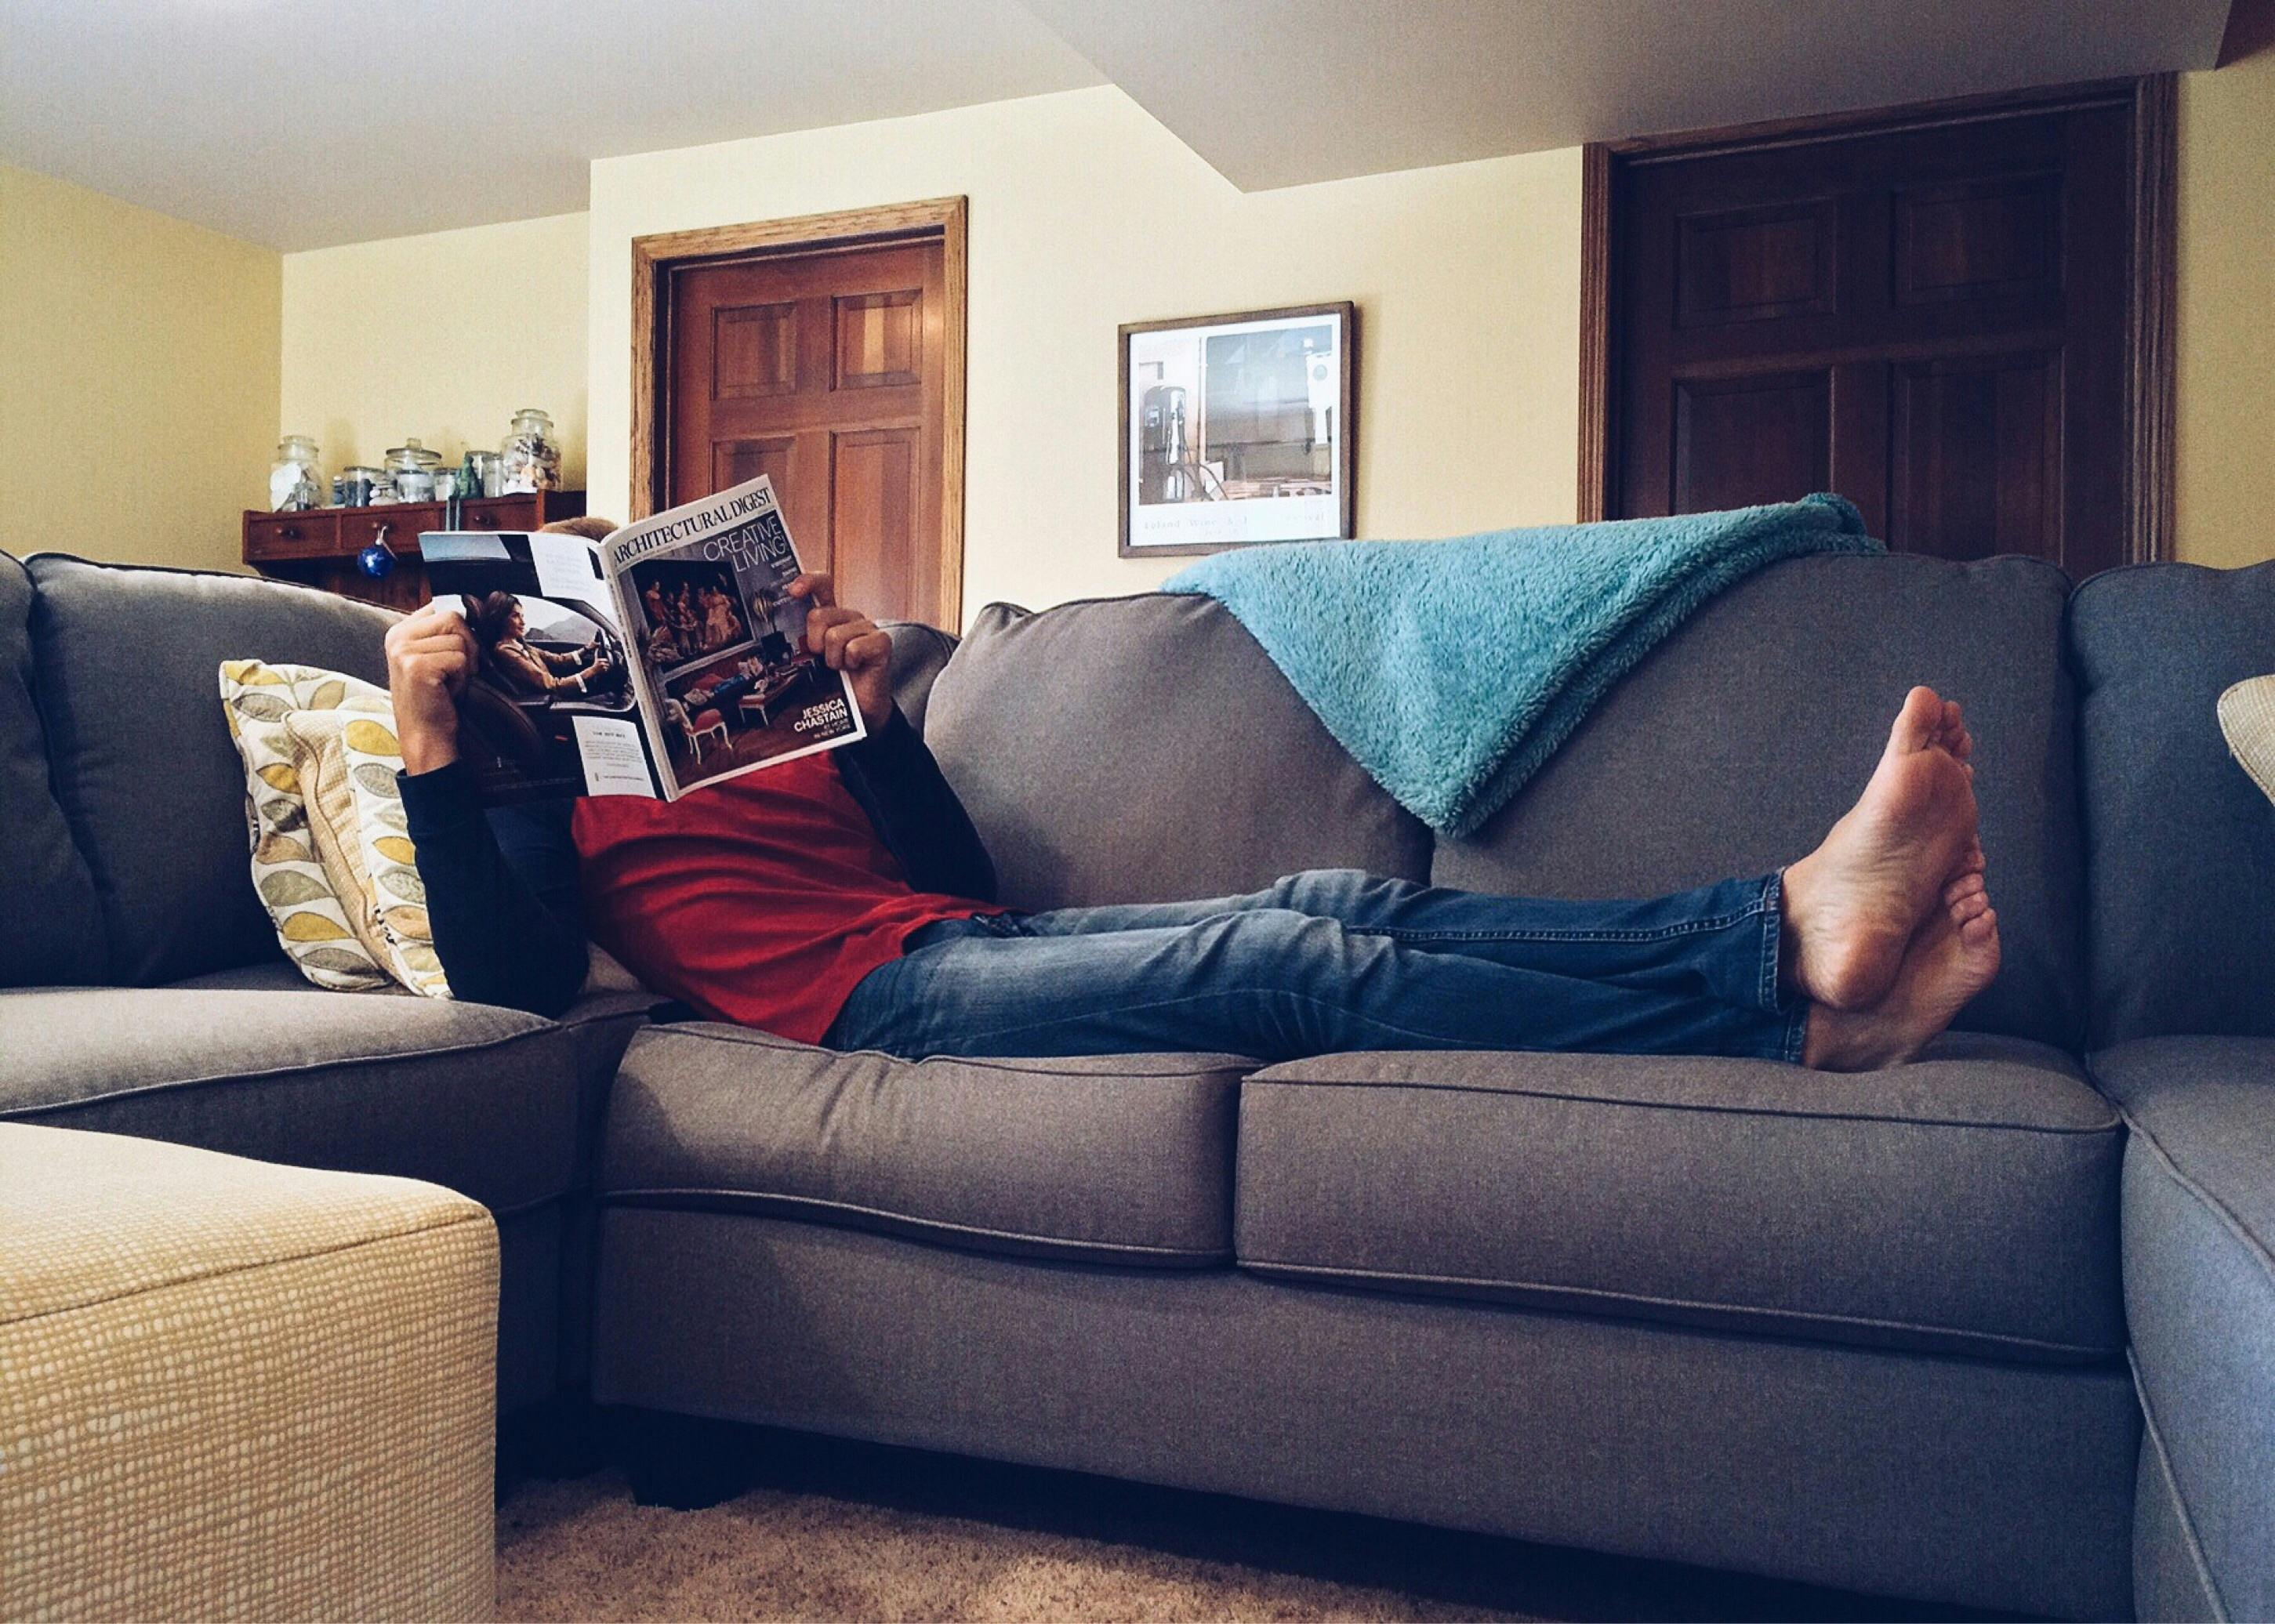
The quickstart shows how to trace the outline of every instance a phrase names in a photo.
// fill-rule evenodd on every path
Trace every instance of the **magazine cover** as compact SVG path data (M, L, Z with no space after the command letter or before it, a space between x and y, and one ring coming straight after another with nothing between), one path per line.
M710 782L857 741L866 732L848 678L805 648L807 601L786 591L802 570L769 479L755 480L618 530L601 545L603 566L616 585L653 750L669 798Z
M462 753L473 767L480 797L488 804L584 794L633 794L670 799L702 785L858 740L866 734L849 680L804 647L808 602L786 590L802 569L769 480L760 479L618 529L599 543L566 533L427 532L419 540L435 601L461 613L480 648L477 673L459 699Z

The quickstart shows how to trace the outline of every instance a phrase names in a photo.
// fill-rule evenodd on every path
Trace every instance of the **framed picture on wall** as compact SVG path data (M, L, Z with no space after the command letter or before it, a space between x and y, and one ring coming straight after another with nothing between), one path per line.
M1119 336L1120 556L1132 557L1206 554L1237 545L1353 537L1357 306L1348 302L1123 325Z

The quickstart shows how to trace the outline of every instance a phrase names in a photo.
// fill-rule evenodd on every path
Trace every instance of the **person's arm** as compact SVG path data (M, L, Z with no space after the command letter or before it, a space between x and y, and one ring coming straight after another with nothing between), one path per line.
M459 616L432 604L389 629L386 641L391 699L404 767L398 778L436 950L455 996L471 1001L501 1004L549 1016L565 1010L585 979L586 954L574 901L574 854L563 814L549 833L536 809L499 814L538 884L516 867L478 801L470 769L458 759L455 697L472 674L478 650L472 634Z
M572 1004L587 975L587 952L564 802L505 807L486 814L475 792L472 771L461 759L427 772L398 776L435 949L456 999L508 1007L552 1018Z
M561 691L583 692L586 686L576 675L556 676L546 651L536 650L521 644L500 643L491 651L494 660L507 669L511 679L527 691L550 693Z
M790 593L810 600L805 634L807 647L830 668L848 674L869 736L835 752L842 777L903 869L912 888L986 902L995 900L997 879L986 850L964 809L922 741L892 701L890 638L865 616L835 605L833 580L826 574L805 574L789 584Z
M997 878L988 854L968 814L924 742L896 706L866 738L835 752L842 779L867 814L913 888L990 903L997 896Z

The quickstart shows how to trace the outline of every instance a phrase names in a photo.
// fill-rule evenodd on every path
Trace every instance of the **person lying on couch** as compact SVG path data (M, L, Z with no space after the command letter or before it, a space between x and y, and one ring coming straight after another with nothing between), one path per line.
M674 804L616 795L484 814L457 751L455 694L475 668L476 641L459 616L430 606L392 627L386 641L407 810L438 954L457 996L554 1016L570 1004L587 972L585 928L650 986L710 1016L840 1049L877 1049L903 1057L1233 1052L1268 1061L1342 1050L1471 1048L1746 1056L1858 1070L1907 1061L1995 977L1999 961L1960 707L1923 686L1908 691L1863 795L1815 850L1780 871L1645 901L1527 900L1473 894L1344 870L1296 873L1249 896L1020 912L997 905L992 862L952 788L891 699L891 640L868 617L835 603L828 575L805 575L790 590L809 600L808 649L850 678L870 737L694 791Z

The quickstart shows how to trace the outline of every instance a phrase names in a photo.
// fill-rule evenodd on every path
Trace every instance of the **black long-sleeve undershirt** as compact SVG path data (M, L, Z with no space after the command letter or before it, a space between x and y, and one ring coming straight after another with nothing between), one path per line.
M475 793L472 771L461 761L427 773L398 775L437 953L456 998L554 1016L569 1008L586 976L587 951L567 800L483 810ZM883 727L834 754L843 779L913 888L988 902L996 895L996 875L982 841L921 737L896 708Z

